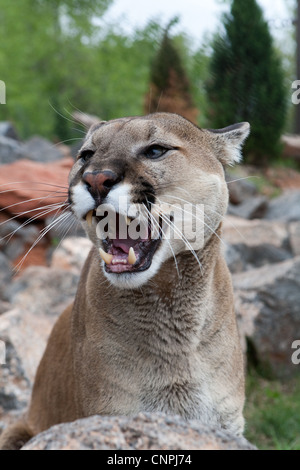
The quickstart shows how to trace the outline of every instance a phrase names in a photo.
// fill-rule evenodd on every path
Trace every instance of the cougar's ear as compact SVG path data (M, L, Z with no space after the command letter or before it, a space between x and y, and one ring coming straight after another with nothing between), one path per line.
M208 129L212 144L215 150L217 157L223 165L233 165L240 162L242 158L241 151L243 145L250 132L250 124L247 122L243 122L221 129L216 130Z

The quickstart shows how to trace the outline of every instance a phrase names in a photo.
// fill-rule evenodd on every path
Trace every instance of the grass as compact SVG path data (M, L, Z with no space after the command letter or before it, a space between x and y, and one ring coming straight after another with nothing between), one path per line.
M264 379L253 370L249 372L247 380L247 398L245 410L246 425L246 436L249 441L256 445L259 449L270 450L300 450L300 378L284 383L276 381L269 381Z

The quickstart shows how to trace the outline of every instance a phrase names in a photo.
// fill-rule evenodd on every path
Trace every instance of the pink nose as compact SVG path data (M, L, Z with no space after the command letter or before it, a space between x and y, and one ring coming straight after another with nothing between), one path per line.
M113 186L118 183L122 179L116 174L110 170L101 171L87 172L83 174L83 180L86 184L92 196L96 198L100 195L101 199L105 198Z

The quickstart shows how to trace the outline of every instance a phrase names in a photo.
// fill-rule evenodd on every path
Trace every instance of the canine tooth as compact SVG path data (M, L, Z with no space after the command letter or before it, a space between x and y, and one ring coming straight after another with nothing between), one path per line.
M101 248L99 248L99 253L102 259L106 264L110 265L112 261L113 257L114 256L107 253Z
M90 210L86 216L86 222L87 222L89 227L93 226L92 225L93 210L91 210L91 212Z
M132 265L134 265L136 263L137 259L133 248L131 247L129 251L128 259L128 263Z
M129 217L125 217L127 226L129 226L131 222L131 219Z

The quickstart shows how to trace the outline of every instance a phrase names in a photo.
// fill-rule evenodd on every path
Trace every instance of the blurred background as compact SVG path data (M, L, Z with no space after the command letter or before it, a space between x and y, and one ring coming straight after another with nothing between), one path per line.
M59 220L55 217L61 212L67 195L67 176L82 141L86 126L98 117L104 120L159 111L176 112L204 128L221 128L236 122L249 121L253 130L245 146L243 164L226 173L230 195L229 211L223 226L227 261L234 280L237 314L248 372L246 417L248 438L261 448L280 449L300 449L300 355L296 352L300 334L300 82L300 3L296 0L184 0L153 0L149 2L134 0L25 0L19 2L0 0L0 337L8 344L7 365L2 371L6 379L0 383L0 430L26 406L35 368L32 364L32 356L38 361L54 319L74 295L81 267L90 245L79 227L64 214ZM24 329L32 332L28 345L24 339ZM12 276L12 268L17 268L17 275Z

